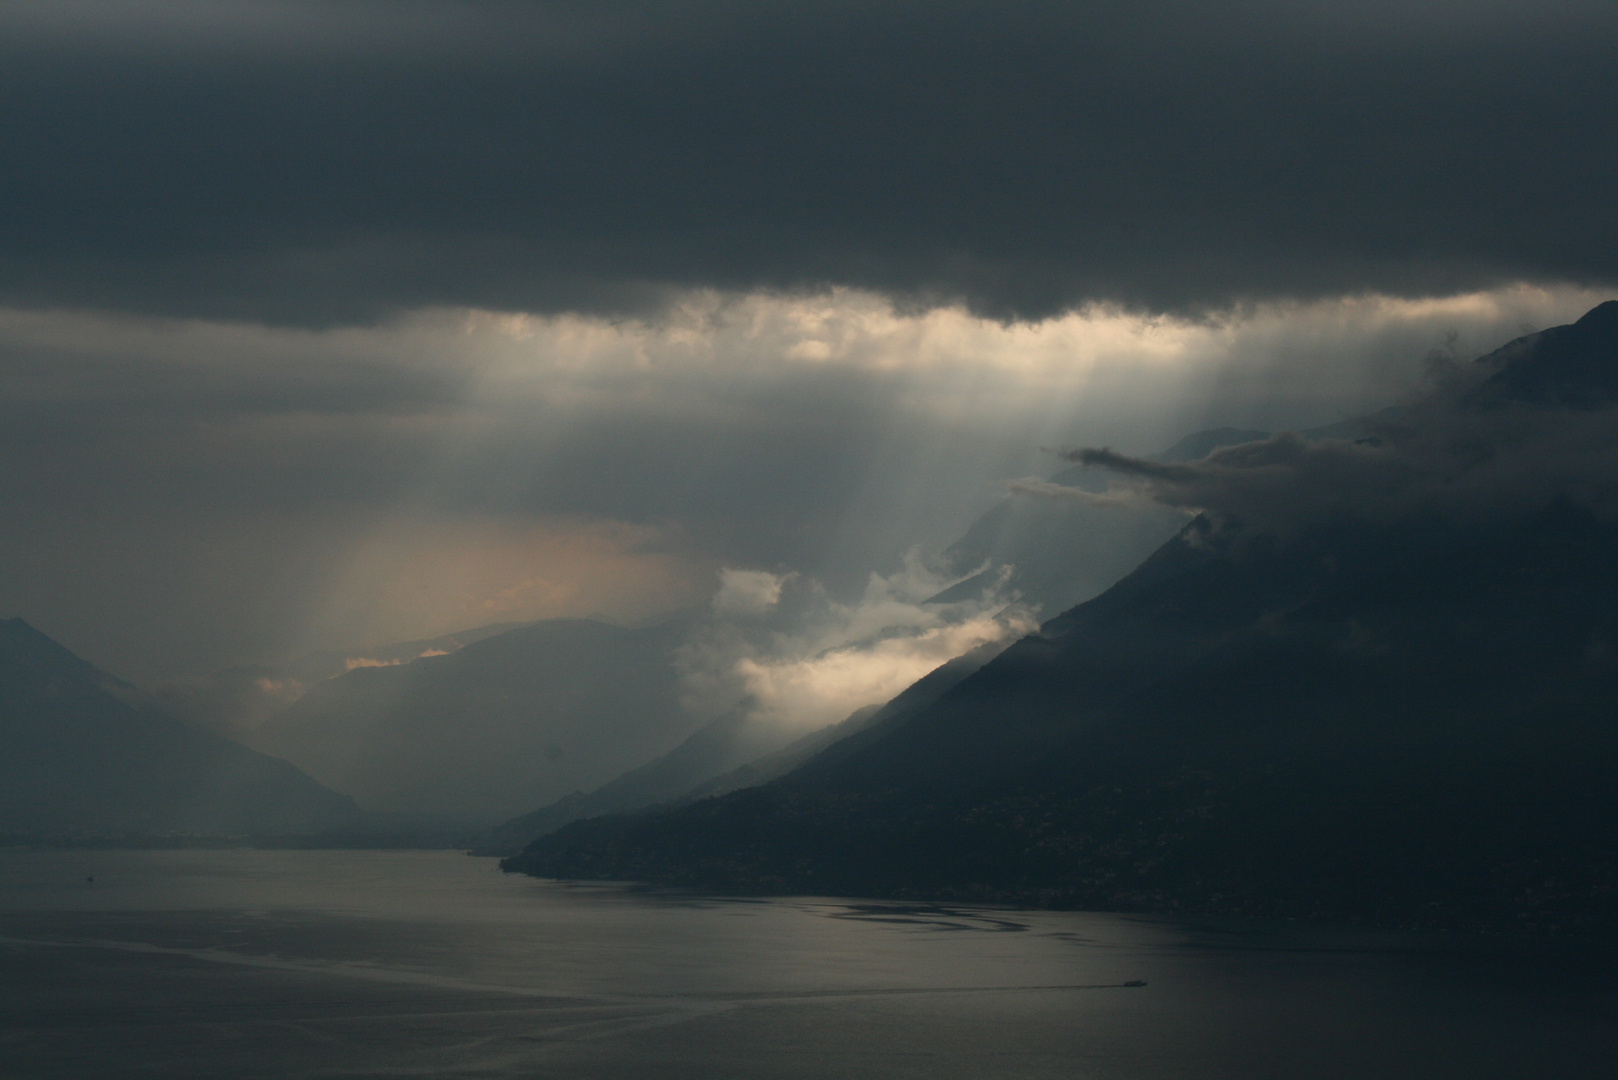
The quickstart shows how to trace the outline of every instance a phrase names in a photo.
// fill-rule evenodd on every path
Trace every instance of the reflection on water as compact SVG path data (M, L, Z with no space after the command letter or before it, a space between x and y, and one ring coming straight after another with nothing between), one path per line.
M1167 919L822 899L732 900L672 895L614 886L567 886L500 874L491 862L443 852L42 852L0 851L0 1077L23 1077L883 1077L1244 1078L1607 1077L1618 1054L1618 993L1600 956L1546 946L1464 947L1450 941L1276 928L1190 926Z

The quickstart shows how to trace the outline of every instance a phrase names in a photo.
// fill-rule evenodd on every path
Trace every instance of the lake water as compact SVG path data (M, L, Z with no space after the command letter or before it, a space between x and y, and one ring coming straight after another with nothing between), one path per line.
M1165 919L822 899L730 900L660 894L615 886L568 886L498 873L492 861L444 852L0 852L0 1077L280 1077L833 1078L1062 1078L1066 1080L1609 1077L1618 1073L1618 994L1605 951L1528 943L1469 946L1443 938L1321 932L1286 926L1197 926Z

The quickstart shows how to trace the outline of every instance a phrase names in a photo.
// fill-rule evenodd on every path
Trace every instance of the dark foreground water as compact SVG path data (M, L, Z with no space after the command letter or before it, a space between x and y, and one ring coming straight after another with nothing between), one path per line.
M435 852L8 852L0 852L0 1077L285 1077L832 1078L1274 1078L1565 1078L1618 1076L1618 995L1605 957L1587 948L1464 945L1444 939L1324 933L1293 928L1209 927L1108 915L923 907L829 899L734 901L662 896L613 887L568 887L497 873L491 861Z

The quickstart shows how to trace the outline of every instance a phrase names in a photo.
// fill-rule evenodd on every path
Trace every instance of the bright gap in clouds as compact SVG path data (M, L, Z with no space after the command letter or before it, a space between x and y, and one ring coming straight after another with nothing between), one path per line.
M1605 296L1580 291L1515 288L1423 302L1366 297L1302 305L1261 306L1196 322L1093 309L1038 323L1000 324L953 309L901 313L880 297L841 290L812 296L692 294L651 321L429 309L377 326L321 331L59 311L0 311L0 496L15 510L0 525L0 609L25 616L111 669L141 678L449 632L481 623L594 613L634 623L710 606L722 566L776 576L856 610L872 578L903 574L902 553L942 549L1018 479L1059 467L1040 447L1086 444L1148 454L1199 428L1228 425L1270 430L1330 422L1410 395L1433 348L1474 356L1530 329L1570 321ZM766 665L752 675L757 687L805 686L823 676Z

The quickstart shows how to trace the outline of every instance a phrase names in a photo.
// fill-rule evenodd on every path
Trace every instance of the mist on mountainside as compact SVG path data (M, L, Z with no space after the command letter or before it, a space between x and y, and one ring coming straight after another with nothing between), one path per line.
M862 598L851 604L838 604L818 583L793 574L726 570L711 604L713 618L696 624L681 651L688 705L720 714L667 754L590 792L578 791L501 825L481 846L505 855L577 818L689 802L768 781L790 771L827 746L871 725L915 712L1033 628L1040 613L1056 611L1105 589L1184 525L1185 513L1139 500L1127 507L1102 509L1055 495L1028 499L1014 490L985 512L931 563L913 550L900 574L871 577ZM1266 436L1264 432L1225 428L1193 433L1152 458L1181 462L1203 456L1215 448ZM1094 470L1070 465L1042 483L1061 493L1105 490Z
M691 738L681 765L653 790L671 797L842 719L857 708L885 701L937 666L986 643L1009 641L1034 625L1014 599L987 588L968 601L927 604L922 601L949 581L915 567L889 578L873 574L863 595L849 604L836 601L811 579L753 571L726 571L709 611L636 630L589 620L550 620L492 634L447 655L418 657L405 664L361 664L319 683L245 735L251 746L289 759L374 812L414 819L487 825L602 786L621 774L650 764Z
M1110 492L1199 514L1175 538L1103 595L1053 619L905 722L866 739L835 744L778 781L669 812L581 821L537 842L508 866L549 876L642 878L730 889L953 897L1135 909L1318 915L1404 924L1598 928L1611 925L1618 765L1618 569L1618 381L1618 301L1441 375L1426 398L1355 437L1310 441L1289 433L1216 450L1194 462L1153 461L1086 449L1072 456L1121 477Z

